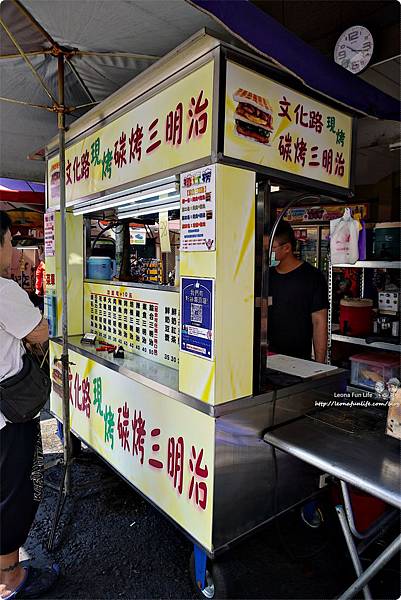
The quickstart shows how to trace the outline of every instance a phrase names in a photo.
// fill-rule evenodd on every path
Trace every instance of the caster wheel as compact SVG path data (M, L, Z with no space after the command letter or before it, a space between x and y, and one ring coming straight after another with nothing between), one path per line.
M207 559L206 570L205 587L200 590L195 574L195 562L194 553L192 552L189 564L191 580L198 598L213 600L211 599L222 600L229 598L229 574L225 563L214 561Z
M301 512L301 518L304 523L309 527L313 529L317 529L321 528L324 523L324 517L322 511L319 507L306 505L306 506L302 507Z

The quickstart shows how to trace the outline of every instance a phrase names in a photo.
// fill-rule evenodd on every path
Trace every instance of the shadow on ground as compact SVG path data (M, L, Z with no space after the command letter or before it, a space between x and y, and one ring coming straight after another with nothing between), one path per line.
M44 550L49 536L57 495L52 486L58 485L61 475L61 465L56 465L47 470L45 496L24 551L38 565L52 560L60 563L63 574L53 591L46 598L100 599L113 598L172 598L176 599L197 598L189 577L189 559L192 548L191 544L172 524L115 474L98 458L88 450L84 450L81 457L72 467L73 495L66 501L56 539L56 546L51 556ZM300 599L336 598L351 583L353 576L351 564L333 511L326 511L325 525L319 530L311 530L300 519L299 510L294 510L237 546L221 557L220 563L229 587L229 596L233 598ZM374 580L371 587L374 598L397 599L400 594L399 583L400 579L399 556ZM61 455L61 446L55 434L55 419L46 419L42 424L46 463L50 464ZM368 550L367 555L370 559L382 549L376 545Z

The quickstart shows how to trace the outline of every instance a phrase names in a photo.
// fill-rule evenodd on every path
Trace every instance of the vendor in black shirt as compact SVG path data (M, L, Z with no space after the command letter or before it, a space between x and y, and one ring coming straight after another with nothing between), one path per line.
M309 360L311 359L312 347L313 342L315 361L324 363L326 359L327 345L327 336L328 294L326 281L322 273L317 269L309 264L298 259L294 255L296 241L293 230L288 223L282 221L277 228L273 241L272 250L278 264L270 268L269 275L269 301L268 324L269 351Z

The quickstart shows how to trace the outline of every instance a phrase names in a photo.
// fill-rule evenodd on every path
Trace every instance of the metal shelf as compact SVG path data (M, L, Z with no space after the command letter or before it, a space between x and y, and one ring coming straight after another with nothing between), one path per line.
M366 343L365 339L333 333L331 337L332 340L349 343L366 347L401 352L401 344L394 344L390 343L380 342Z
M333 264L332 266L333 268L337 267L350 268L366 268L397 269L401 269L401 261L380 261L368 260L366 261L358 261L353 264Z

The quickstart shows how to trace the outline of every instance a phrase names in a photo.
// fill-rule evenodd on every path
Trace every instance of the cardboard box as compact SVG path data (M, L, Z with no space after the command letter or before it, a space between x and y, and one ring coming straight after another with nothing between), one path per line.
M390 390L390 398L388 411L386 432L388 435L401 440L401 386L395 391L392 393Z

